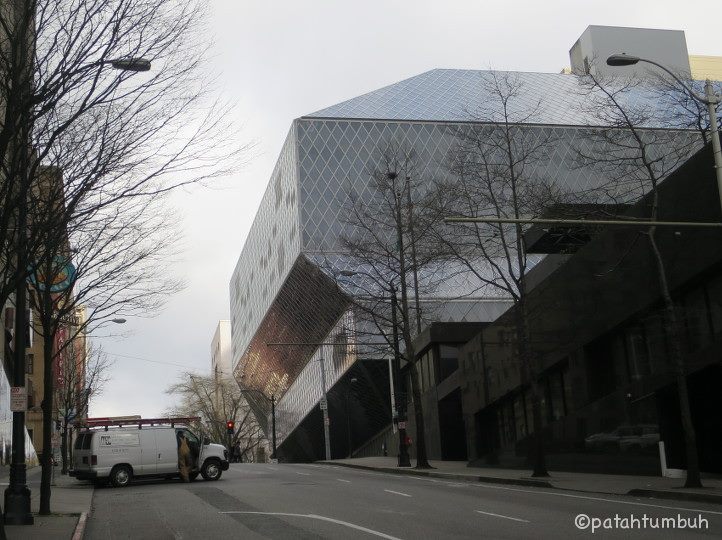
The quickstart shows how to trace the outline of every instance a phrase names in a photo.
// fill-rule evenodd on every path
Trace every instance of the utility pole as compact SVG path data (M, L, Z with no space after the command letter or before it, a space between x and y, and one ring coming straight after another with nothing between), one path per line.
M328 412L328 404L326 390L326 379L324 361L323 357L320 357L319 360L321 372L322 389L323 395L321 403L321 408L323 412L324 433L325 451L325 458L327 461L331 460L330 437L330 422Z

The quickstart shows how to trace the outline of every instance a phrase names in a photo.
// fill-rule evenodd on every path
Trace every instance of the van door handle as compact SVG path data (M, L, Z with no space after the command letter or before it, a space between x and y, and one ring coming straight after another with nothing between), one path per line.
M161 456L161 453L158 453L158 457L160 460Z

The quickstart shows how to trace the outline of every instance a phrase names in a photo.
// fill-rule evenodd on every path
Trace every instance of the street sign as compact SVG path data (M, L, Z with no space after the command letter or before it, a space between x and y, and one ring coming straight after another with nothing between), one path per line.
M406 422L404 421L399 421L398 424L398 429L406 429Z
M13 412L23 412L27 410L27 391L26 387L11 387L11 395L10 410Z
M326 398L322 398L320 401L320 409L323 410L328 410L328 404Z

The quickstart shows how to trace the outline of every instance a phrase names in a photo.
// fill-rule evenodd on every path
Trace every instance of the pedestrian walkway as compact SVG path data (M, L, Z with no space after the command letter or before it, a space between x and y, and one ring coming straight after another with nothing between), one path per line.
M93 492L93 485L86 482L81 482L60 473L59 466L55 471L54 485L51 489L51 507L52 515L46 516L38 515L39 508L41 468L37 466L29 470L27 474L29 487L31 491L31 510L34 516L34 524L26 526L4 526L8 540L40 540L51 539L56 540L73 539L81 514L89 514L92 502ZM5 489L8 483L8 467L3 465L0 469L0 485Z
M693 501L722 504L722 478L703 478L703 489L684 489L684 479L653 476L612 475L555 471L551 471L549 478L533 478L529 470L469 467L466 462L452 461L429 461L434 469L424 470L398 467L396 457L368 457L362 458L321 461L320 463L367 469L396 474L408 474L446 479L563 489L572 491L630 495L644 497Z

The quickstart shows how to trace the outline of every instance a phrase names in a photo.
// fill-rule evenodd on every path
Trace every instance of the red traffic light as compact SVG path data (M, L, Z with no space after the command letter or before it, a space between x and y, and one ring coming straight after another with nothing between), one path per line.
M234 426L235 424L233 420L230 420L226 422L227 432L230 434L232 434L234 430Z

